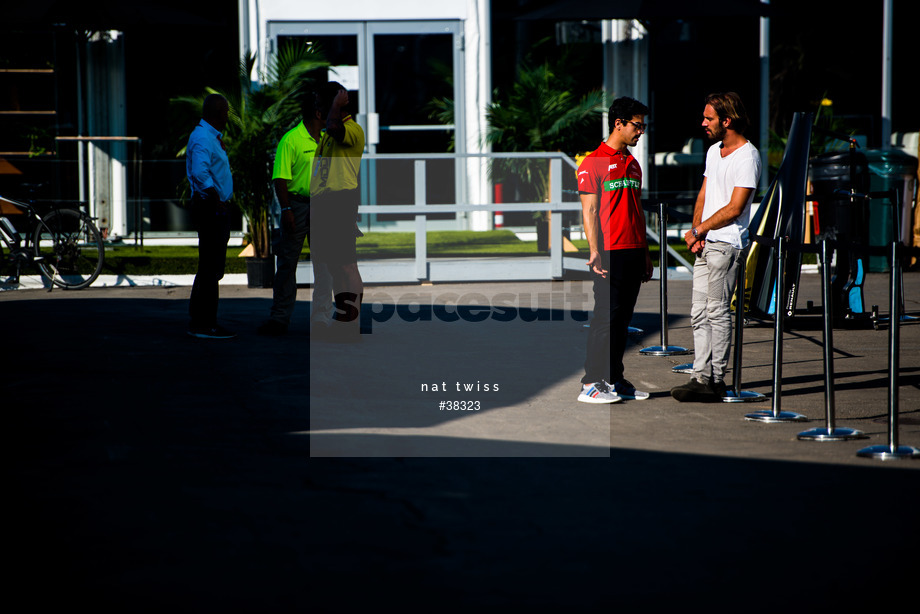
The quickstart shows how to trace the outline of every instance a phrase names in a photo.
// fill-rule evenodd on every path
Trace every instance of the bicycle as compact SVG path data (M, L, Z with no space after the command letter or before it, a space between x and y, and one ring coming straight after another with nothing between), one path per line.
M21 213L14 213L16 223L11 219L9 210L0 212L0 262L11 264L15 268L7 283L18 284L22 268L34 263L44 278L49 282L49 291L55 286L65 289L82 289L92 284L101 272L104 261L104 246L102 236L90 216L79 210L68 208L53 208L45 214L39 214L34 205L0 196L0 205L10 205ZM4 244L9 253L5 258L3 251Z

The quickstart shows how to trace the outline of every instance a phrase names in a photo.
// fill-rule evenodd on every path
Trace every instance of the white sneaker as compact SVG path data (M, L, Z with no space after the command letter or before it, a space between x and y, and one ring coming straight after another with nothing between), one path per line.
M626 379L622 379L614 384L608 384L608 385L614 393L624 399L642 400L646 400L650 398L650 393L638 390Z
M583 384L581 392L577 399L580 402L596 404L607 404L621 401L621 397L614 393L604 381L600 381L593 384Z

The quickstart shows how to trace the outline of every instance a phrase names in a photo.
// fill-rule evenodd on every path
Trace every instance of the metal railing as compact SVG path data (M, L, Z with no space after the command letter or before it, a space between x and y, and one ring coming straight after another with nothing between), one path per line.
M493 153L489 154L416 154L409 156L401 154L378 154L365 156L363 160L370 164L378 160L413 159L413 188L414 202L403 204L372 204L360 205L358 214L414 214L415 245L414 266L416 280L430 280L430 261L427 250L428 216L441 213L511 212L515 211L560 213L568 211L581 211L580 201L563 201L563 164L576 169L574 161L563 153ZM479 196L472 195L468 185L466 191L458 187L458 200L465 197L464 204L427 204L428 183L427 166L429 160L456 159L458 177L470 165L465 163L478 160L488 163L496 158L523 159L547 159L549 164L549 197L547 202L513 203L494 203L483 198L484 189L478 189ZM563 221L561 215L550 215L549 223L550 263L549 273L552 278L561 278L563 274ZM486 168L481 167L478 172L482 185L488 185Z
M400 271L390 279L384 274L379 281L487 279L560 279L566 269L586 271L584 259L565 255L563 238L566 230L577 233L581 226L581 205L577 195L576 162L562 152L457 154L451 153L401 154L368 154L362 157L361 181L362 203L358 211L370 225L365 231L405 230L415 234L415 246L410 265L403 259L389 259L388 263ZM132 234L155 241L176 242L194 242L196 237L187 211L180 206L178 186L184 174L184 160L143 160L144 186L131 182L128 191L131 197L124 203L125 239L130 240ZM490 229L496 212L503 214L549 212L549 253L525 257L471 257L462 259L432 258L428 252L429 233L435 230L472 228L476 230ZM548 180L548 196L544 202L495 202L493 187L498 175L494 172L496 160L530 161L541 166ZM42 169L30 169L30 173L47 177L56 199L77 190L78 163L70 160L42 161ZM660 237L654 228L646 227L650 240L665 245L674 259L689 268L689 264ZM237 216L233 235L238 242L246 230ZM312 283L312 270L298 270L298 281ZM526 220L514 225L517 231L525 230L525 224L536 230L528 215ZM368 268L382 268L388 261L380 260L368 264ZM647 205L651 210L659 202L650 200ZM529 187L519 178L512 178L524 187ZM467 218L479 220L474 226ZM398 224L387 221L399 217Z

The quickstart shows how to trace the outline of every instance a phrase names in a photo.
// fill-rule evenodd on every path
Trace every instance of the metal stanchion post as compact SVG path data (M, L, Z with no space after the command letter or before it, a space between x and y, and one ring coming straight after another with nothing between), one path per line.
M900 345L899 332L900 320L896 315L900 306L900 278L899 241L896 239L891 248L890 320L889 333L889 445L875 445L857 451L857 456L885 460L897 460L911 458L920 458L920 450L909 446L900 446L898 438L899 434L898 418L899 406L899 357Z
M661 326L661 345L648 347L640 350L640 354L651 356L664 356L688 354L691 350L678 346L668 346L668 339L667 283L667 237L665 203L659 203L659 244L660 296Z
M899 190L891 190L880 195L888 198L893 209L892 217L893 227L893 235L895 241L900 241L901 235L901 194ZM899 267L899 284L900 300L898 312L901 322L910 322L918 320L918 317L905 315L904 298L903 270ZM879 318L883 322L889 318ZM868 196L872 198L873 194ZM879 192L874 195L878 196Z
M830 254L826 238L822 243L821 253L822 279L822 299L824 304L823 315L823 331L825 387L826 427L811 429L798 434L797 438L801 440L818 441L842 441L867 437L864 433L855 429L835 427L835 405L833 347L833 314L830 285L831 280Z
M775 320L774 331L773 409L770 411L762 411L744 415L746 420L772 423L776 422L807 421L806 417L797 413L781 411L782 348L783 338L783 327L782 290L784 282L785 268L785 250L784 239L781 235L777 240L775 262L776 279L774 293L774 316Z
M726 396L722 398L723 402L732 403L762 401L766 400L766 396L758 392L741 390L743 327L745 304L745 281L746 259L742 253L737 276L736 286L738 295L735 312L735 326L732 389L728 391Z

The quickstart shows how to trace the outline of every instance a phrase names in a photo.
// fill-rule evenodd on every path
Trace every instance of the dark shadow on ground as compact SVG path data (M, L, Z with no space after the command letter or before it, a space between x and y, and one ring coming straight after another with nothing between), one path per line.
M142 456L68 458L55 467L39 459L14 469L11 558L15 563L10 594L25 593L34 609L91 602L99 612L264 612L295 611L350 612L397 602L402 612L503 608L532 611L661 611L665 609L760 612L855 611L913 593L918 535L910 513L920 502L915 471L743 460L613 449L610 459L389 459L308 459L306 449L276 443L251 430L230 446L157 444Z
M6 446L8 597L38 612L90 604L96 612L350 612L389 607L408 612L495 610L571 612L588 610L659 611L667 609L750 612L856 610L899 601L914 594L918 532L914 517L920 501L916 472L908 469L774 462L613 449L609 459L310 459L308 437L289 434L309 430L309 346L305 333L294 331L283 343L254 336L253 314L267 314L266 298L222 302L224 324L247 334L236 341L201 343L185 336L185 301L75 300L0 300L0 315L6 327L2 394L6 411ZM553 455L552 446L498 442L536 456Z
M834 390L843 392L850 390L869 390L876 389L880 391L886 391L889 383L888 371L840 371L835 369ZM784 396L806 395L825 392L824 374L811 375L783 376L782 383L782 392ZM920 382L920 368L899 369L899 386L917 386ZM772 387L773 381L774 380L744 381L745 386L758 387ZM858 378L859 381L847 381L848 378ZM813 382L815 386L801 386ZM866 376L873 376L868 380Z

